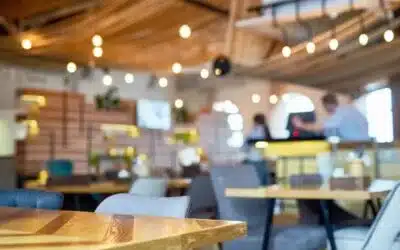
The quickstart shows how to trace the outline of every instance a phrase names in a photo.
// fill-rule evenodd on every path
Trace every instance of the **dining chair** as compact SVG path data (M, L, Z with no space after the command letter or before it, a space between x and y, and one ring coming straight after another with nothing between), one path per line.
M65 177L72 176L73 174L73 162L69 160L63 159L56 159L54 160L48 160L46 163L47 168L50 177Z
M163 178L139 178L134 181L134 182L129 192L131 194L141 196L164 197L168 188L168 180Z
M13 207L29 208L40 209L49 209L54 210L61 209L63 205L63 196L61 193L53 192L41 191L25 189L17 189L13 190L0 190L0 206Z
M218 218L225 220L235 220L247 222L248 228L248 236L241 239L223 243L223 250L232 250L249 249L260 250L262 247L267 216L268 204L267 199L251 199L231 198L225 197L225 188L252 188L260 186L260 179L253 166L237 166L235 167L213 167L211 170L211 178L216 196L218 207ZM324 228L319 226L295 225L285 226L274 227L272 231L269 249L278 250L318 250L326 248L326 236Z
M391 250L400 249L400 221L398 218L398 212L400 204L400 182L390 193L386 199L373 224L371 227L350 227L335 231L334 235L337 247L338 250L375 250L379 249L386 250Z
M186 218L187 212L190 198L188 196L172 197L157 197L139 196L131 194L117 194L109 197L104 200L97 208L95 212L98 213L110 214L133 215L161 216L166 217Z
M210 176L208 175L201 175L203 176L198 176L193 179L189 188L186 195L190 197L189 213L188 217L193 218L199 218L208 219L216 217L216 212L217 204Z

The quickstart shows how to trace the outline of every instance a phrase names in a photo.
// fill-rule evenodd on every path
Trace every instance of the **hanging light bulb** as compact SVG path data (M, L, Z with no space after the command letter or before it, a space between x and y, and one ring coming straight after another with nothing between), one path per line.
M276 104L278 101L278 96L274 94L275 95L271 95L269 98L270 103L272 104Z
M369 38L367 34L363 33L364 34L360 34L359 39L358 38L360 45L365 46L368 44Z
M339 46L339 42L336 38L332 38L329 43L329 47L332 51L336 51L337 50Z
M207 79L209 76L209 71L207 69L203 69L200 71L200 75L202 79Z
M290 47L286 45L286 47L285 45L282 49L282 53L283 57L288 58L291 56L291 52L292 52Z
M74 62L70 62L68 63L66 68L69 73L73 73L76 72L77 68L77 66Z
M27 39L23 39L21 42L21 44L22 48L26 50L30 50L32 48L32 44L31 40Z
M191 29L189 25L185 24L183 25L179 28L179 33L180 37L184 39L188 39L191 35Z
M168 82L167 78L163 77L161 77L158 82L159 86L162 88L164 88L168 86Z
M182 69L182 65L178 62L177 62L173 64L172 67L172 72L176 74L177 74L181 73Z
M103 38L99 35L97 35L97 34L92 37L92 42L93 46L98 47L102 46L103 42Z
M384 33L384 40L387 42L392 42L394 39L394 34L393 30L389 29L387 29Z
M105 86L109 86L111 85L113 80L111 76L112 75L107 74L103 76L103 83Z
M255 103L255 104L260 102L261 100L261 96L260 95L255 93L256 94L252 94L251 98L253 103Z
M175 108L179 109L183 107L184 103L182 99L176 99L174 104Z
M313 43L315 42L309 41L306 46L307 53L309 54L313 54L315 52L316 48L315 44Z
M100 47L94 47L92 51L94 56L97 58L98 58L102 57L103 53L103 49Z
M134 75L130 73L129 73L125 74L125 75L124 79L126 83L130 84L134 82Z

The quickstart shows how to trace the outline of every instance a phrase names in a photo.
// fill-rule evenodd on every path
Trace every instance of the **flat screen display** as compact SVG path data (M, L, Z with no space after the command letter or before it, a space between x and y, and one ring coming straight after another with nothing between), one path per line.
M155 100L139 100L137 104L137 110L138 126L142 128L161 130L169 130L171 127L171 109L170 105L167 101Z

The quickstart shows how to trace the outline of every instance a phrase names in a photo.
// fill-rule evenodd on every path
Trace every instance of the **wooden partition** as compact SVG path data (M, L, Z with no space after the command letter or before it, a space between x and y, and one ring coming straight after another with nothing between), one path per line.
M19 175L36 175L42 168L47 160L52 158L57 159L68 159L74 161L74 168L77 173L87 173L89 170L88 161L89 147L97 151L106 151L109 146L118 147L130 146L135 144L135 139L128 136L123 136L114 138L112 144L108 141L104 139L104 133L100 130L101 124L121 124L136 125L136 103L133 101L121 101L121 108L118 110L96 110L95 105L85 103L85 96L79 93L33 89L22 89L18 91L18 96L27 95L41 96L45 97L46 103L44 106L31 109L17 119L21 120L25 119L36 120L39 127L39 134L35 136L31 136L25 140L17 142L17 163ZM92 140L91 145L87 140L91 133Z

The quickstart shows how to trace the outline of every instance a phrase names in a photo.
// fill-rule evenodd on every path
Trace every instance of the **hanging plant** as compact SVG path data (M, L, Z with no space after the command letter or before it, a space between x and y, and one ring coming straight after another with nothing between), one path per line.
M120 99L118 95L118 88L114 86L112 87L110 87L103 95L99 94L95 96L96 106L97 109L107 109L105 110L114 109L119 109L120 107Z
M180 124L189 123L190 121L190 115L186 107L181 107L183 108L174 108L173 111L174 120L176 124Z

